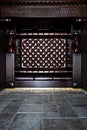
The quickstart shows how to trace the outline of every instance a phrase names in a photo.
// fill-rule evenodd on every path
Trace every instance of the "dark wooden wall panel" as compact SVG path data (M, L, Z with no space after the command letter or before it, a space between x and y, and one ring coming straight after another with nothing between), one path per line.
M82 57L81 64L82 64L81 71L82 77L81 75L82 79L82 88L86 90L87 90L87 21L83 27L83 30L82 35L80 40L80 44Z
M87 90L87 53L83 53L82 56L82 88L86 90Z
M4 88L5 88L5 51L4 53L5 49L5 41L6 39L4 37L4 32L1 28L0 26L0 90Z
M5 54L4 53L0 53L0 89L6 88L5 87Z
M80 39L80 45L82 54L83 53L87 53L87 20L82 29L83 31L82 30L82 35Z

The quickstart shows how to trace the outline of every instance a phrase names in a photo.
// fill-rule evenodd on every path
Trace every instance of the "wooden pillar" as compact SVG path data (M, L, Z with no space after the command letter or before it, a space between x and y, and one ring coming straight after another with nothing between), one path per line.
M6 87L14 87L14 54L12 53L6 53Z

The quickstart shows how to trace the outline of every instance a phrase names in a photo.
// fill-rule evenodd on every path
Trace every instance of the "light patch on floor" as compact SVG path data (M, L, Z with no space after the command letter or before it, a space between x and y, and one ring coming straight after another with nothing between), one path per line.
M24 91L37 92L54 92L67 91L81 91L83 90L79 88L73 89L75 88L8 88L4 90L9 91Z

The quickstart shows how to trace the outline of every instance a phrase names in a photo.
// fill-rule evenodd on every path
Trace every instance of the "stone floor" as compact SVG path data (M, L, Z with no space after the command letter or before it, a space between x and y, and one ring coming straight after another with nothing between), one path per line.
M16 88L14 89L6 89L0 92L0 130L87 130L87 92L81 89L77 89L67 88L68 89L61 88L37 89L20 89Z

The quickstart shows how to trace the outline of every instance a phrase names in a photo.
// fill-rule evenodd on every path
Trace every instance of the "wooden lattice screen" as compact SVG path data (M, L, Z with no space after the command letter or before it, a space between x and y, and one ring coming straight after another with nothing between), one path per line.
M66 47L67 49L66 44L66 39L60 38L22 38L21 43L21 68L36 70L38 69L39 70L57 70L62 68L66 68Z

